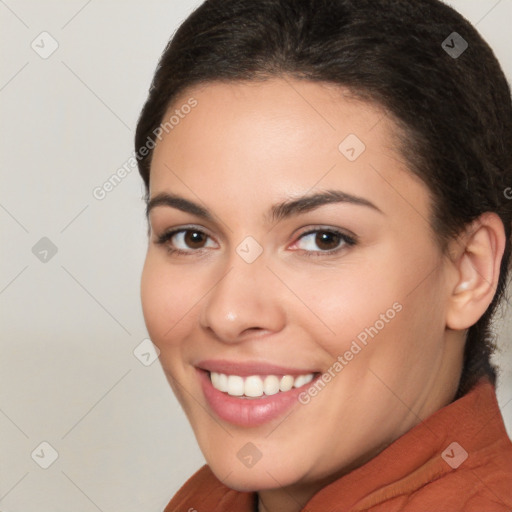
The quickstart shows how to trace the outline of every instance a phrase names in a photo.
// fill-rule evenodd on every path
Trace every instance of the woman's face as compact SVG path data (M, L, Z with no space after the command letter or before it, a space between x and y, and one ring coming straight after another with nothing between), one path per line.
M161 352L160 360L171 385L192 426L203 454L216 475L232 488L249 491L326 482L376 455L381 449L453 398L460 373L461 343L454 343L446 326L447 296L454 283L429 227L429 197L427 188L408 171L392 137L397 129L388 116L370 104L350 99L341 89L318 83L278 79L257 83L212 83L187 90L174 104L163 121L179 109L179 118L156 145L151 166L149 219L151 231L141 288L143 310L149 334ZM208 370L224 375L214 377L218 389L213 388ZM311 374L314 380L305 383L297 376Z

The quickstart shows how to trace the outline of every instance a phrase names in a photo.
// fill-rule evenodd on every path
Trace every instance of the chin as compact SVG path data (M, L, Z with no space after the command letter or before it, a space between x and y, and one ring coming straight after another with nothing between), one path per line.
M252 467L245 467L242 463L234 465L231 461L219 464L214 462L206 461L217 478L230 488L240 492L253 492L284 487L295 484L303 478L297 471L287 467L276 467L271 459L265 466L261 460Z

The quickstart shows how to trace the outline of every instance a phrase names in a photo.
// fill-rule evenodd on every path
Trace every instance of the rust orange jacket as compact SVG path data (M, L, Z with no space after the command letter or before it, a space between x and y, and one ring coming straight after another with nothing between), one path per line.
M373 459L318 491L303 508L308 512L344 512L366 511L377 512L512 512L512 444L507 435L496 397L494 385L483 378L473 389L464 396L439 410L396 440ZM188 480L165 508L165 512L256 512L257 493L233 491L218 480L206 464Z

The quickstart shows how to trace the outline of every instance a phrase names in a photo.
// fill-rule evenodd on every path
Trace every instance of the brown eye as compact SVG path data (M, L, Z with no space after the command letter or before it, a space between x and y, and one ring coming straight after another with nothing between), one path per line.
M315 242L318 247L323 250L331 250L336 248L339 244L341 237L335 233L324 231L320 231L316 233Z
M335 230L321 229L315 229L303 234L296 243L297 247L303 250L310 255L320 256L323 255L333 254L349 246L352 246L356 244L356 239Z
M190 230L185 231L184 241L187 246L192 249L197 249L202 248L207 238L205 234L198 231Z
M215 244L210 236L200 230L189 228L190 229L183 228L165 232L157 238L156 243L160 245L166 245L169 252L188 253L200 252L200 250L210 247L215 247Z

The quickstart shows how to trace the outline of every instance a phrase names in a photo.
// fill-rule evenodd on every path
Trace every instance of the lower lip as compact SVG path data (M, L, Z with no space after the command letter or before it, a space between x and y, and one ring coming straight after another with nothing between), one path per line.
M298 388L293 388L286 392L279 392L273 395L264 396L261 398L240 398L229 395L214 388L211 382L208 371L197 369L204 394L210 407L218 417L230 423L245 427L251 427L260 425L279 417L289 410L294 404L298 402L298 397L305 388L310 386L314 383L316 379Z

